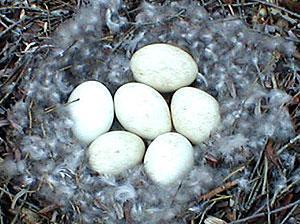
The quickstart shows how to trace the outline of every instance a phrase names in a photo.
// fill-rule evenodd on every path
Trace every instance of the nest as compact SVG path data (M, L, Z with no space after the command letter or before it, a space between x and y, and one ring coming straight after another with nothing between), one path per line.
M294 1L282 1L281 5L260 1L243 2L237 1L186 1L170 2L108 1L103 0L91 2L67 2L55 1L47 3L4 2L0 8L3 40L1 55L0 125L1 131L0 160L0 196L1 200L0 223L180 223L294 223L299 222L299 131L299 61L297 28L300 15L296 13L300 6ZM197 62L201 73L192 85L208 92L221 103L222 127L202 144L195 146L195 167L178 187L161 188L152 183L145 174L142 165L127 171L118 177L100 175L90 170L86 163L85 152L86 147L77 142L70 131L72 125L64 107L69 94L76 85L87 80L99 80L107 86L113 94L121 84L133 81L128 62L133 52L145 45L158 42L172 43L190 52ZM119 125L115 123L112 129L121 129Z

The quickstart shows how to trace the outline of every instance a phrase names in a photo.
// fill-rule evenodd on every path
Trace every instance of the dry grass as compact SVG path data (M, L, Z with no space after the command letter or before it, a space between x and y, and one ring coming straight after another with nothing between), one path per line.
M288 143L280 143L269 140L259 158L255 158L251 161L236 168L230 175L232 179L246 167L252 169L251 184L251 190L247 192L239 191L237 183L233 181L224 180L224 184L201 196L191 203L191 208L194 204L205 206L205 212L197 215L190 212L188 207L184 214L178 214L179 217L187 217L190 223L228 223L228 219L232 223L285 223L291 216L295 217L300 224L300 205L299 181L292 182L276 194L270 195L269 191L274 181L270 174L271 170L276 170L284 175L284 171L278 154L286 150L293 150L297 155L296 163L299 168L300 161L299 112L300 92L291 91L291 87L300 85L296 80L295 74L290 74L280 70L280 62L286 60L279 54L277 63L278 67L271 83L267 84L266 88L280 88L286 90L294 98L288 106L294 125L297 136ZM25 98L24 90L17 86L22 79L27 67L34 59L36 54L42 52L46 53L52 47L44 43L59 24L70 17L84 2L77 0L66 1L68 0L36 1L38 3L30 3L19 0L20 4L12 5L8 3L0 6L0 138L0 162L9 151L17 158L18 154L17 147L9 141L10 137L6 135L7 128L12 128L9 120L6 116L8 109L16 102ZM288 39L292 39L288 34L292 32L295 36L293 40L299 48L300 2L291 0L271 1L254 0L250 1L236 0L202 0L198 1L210 12L218 10L241 18L252 28L255 23L276 25L282 29L276 34ZM10 180L0 176L0 223L68 223L68 217L60 212L59 208L53 205L46 205L34 198L36 189L27 189L20 186L14 186ZM139 0L125 0L132 15L139 5ZM133 223L128 211L125 216L128 223ZM212 165L219 163L213 158L207 158ZM297 50L294 56L299 61L300 54ZM210 216L215 216L222 219L215 219Z

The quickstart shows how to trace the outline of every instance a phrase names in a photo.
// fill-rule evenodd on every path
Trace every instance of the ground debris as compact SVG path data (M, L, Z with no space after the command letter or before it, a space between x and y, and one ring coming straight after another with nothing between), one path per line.
M269 83L265 83L265 87L269 89L283 89L293 98L287 106L294 125L295 137L288 142L282 142L275 139L268 139L260 158L252 158L240 168L232 167L238 172L233 172L223 185L217 187L202 195L195 195L195 200L190 203L196 206L187 208L183 216L187 216L187 223L223 224L230 223L274 223L279 224L300 222L299 200L300 194L299 173L295 175L300 163L299 137L300 131L299 103L300 99L300 76L279 65L286 59L280 55L270 66L278 65L279 69L274 70ZM55 223L70 223L68 215L63 214L57 204L47 203L41 198L36 198L30 191L35 189L24 189L16 188L15 183L25 181L1 176L1 165L8 161L20 162L22 158L16 146L12 144L7 130L11 128L22 131L7 115L7 111L17 102L22 101L26 96L26 89L19 88L19 84L24 78L24 74L38 53L42 52L46 59L48 50L53 46L46 44L54 30L64 21L72 16L85 1L64 1L57 0L53 1L17 1L0 6L0 151L0 224L8 220L12 223L22 222L26 224L39 223L50 223L51 219ZM267 1L257 0L250 1L236 0L220 0L216 1L204 0L198 0L199 4L203 5L210 13L220 15L228 15L240 18L252 28L259 28L261 32L267 31L266 36L279 36L296 43L297 49L294 54L294 61L300 60L299 39L300 3L292 0ZM117 214L120 219L124 218L130 224L134 223L131 212L134 206L130 201L126 201L122 206L116 207ZM141 2L137 0L131 1L125 0L124 13L130 18L138 12ZM120 37L110 34L103 41L113 42L117 39L116 49L134 35L135 30L130 30L129 34ZM222 167L222 160L212 155L206 155L205 159L213 167ZM238 90L232 88L231 80L227 80L227 85L233 98L237 96ZM51 106L45 109L48 114L60 108L56 105ZM33 122L31 109L28 113L31 127ZM256 109L261 112L266 109L259 104ZM291 169L285 164L292 161L294 165ZM74 204L74 211L81 213L78 207ZM183 15L178 14L182 21L187 20ZM104 205L99 206L103 211L108 212ZM287 152L291 153L291 157L288 157ZM153 24L146 24L146 26L153 26ZM70 69L67 65L63 69Z

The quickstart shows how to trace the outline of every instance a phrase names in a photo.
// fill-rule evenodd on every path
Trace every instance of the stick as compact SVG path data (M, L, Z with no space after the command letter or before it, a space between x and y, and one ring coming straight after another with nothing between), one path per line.
M209 192L205 194L200 196L198 199L198 201L201 201L209 199L220 193L225 191L236 186L237 184L237 182L235 181L231 181L226 183L222 186L216 188Z
M241 219L231 222L228 224L244 223L245 223L250 220L253 219L265 216L267 214L264 212L260 212L262 213L257 213L259 214L254 215ZM298 200L290 204L276 209L269 212L270 215L273 214L280 212L287 209L291 207L298 206L300 205L300 200Z

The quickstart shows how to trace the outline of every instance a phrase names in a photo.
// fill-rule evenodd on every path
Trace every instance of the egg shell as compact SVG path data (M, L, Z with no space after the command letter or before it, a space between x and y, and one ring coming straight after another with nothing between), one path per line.
M121 124L125 129L138 135L144 138L149 140L153 139L159 135L171 131L172 126L170 112L167 104L163 97L154 89L144 84L138 83L127 83L119 88L116 92L114 98L115 110L116 116Z
M145 152L145 146L143 140L138 136L132 133L124 131L112 131L99 136L96 140L92 142L88 149L88 158L90 167L95 171L101 174L106 174L117 175L126 170L133 167L138 164L141 163Z
M220 117L219 104L214 97L203 91L196 88L190 87L183 87L175 92L172 98L171 103L171 111L173 123L175 130L189 139L192 143L197 144L202 142L207 139L210 135L220 124Z
M164 186L171 185L178 182L192 169L194 161L193 152L193 148L190 142L183 136L177 133L170 132L161 135L156 138L149 146L146 152L144 160L144 164L145 170L148 176L156 183Z
M154 44L148 45L140 49L134 53L131 59L130 63L130 67L133 73L133 77L134 77L136 81L146 84L152 87L161 92L171 92L176 90L182 87L187 86L195 80L198 73L198 68L196 63L192 56L183 50L178 47L168 44L158 43L160 44Z
M98 137L100 135L108 131L112 124L114 116L114 109L113 100L111 95L109 91L102 83L95 81L86 81L77 86L72 92L70 96L69 96L67 108L71 118L74 124L73 125L72 130L76 138L83 143L88 144Z

